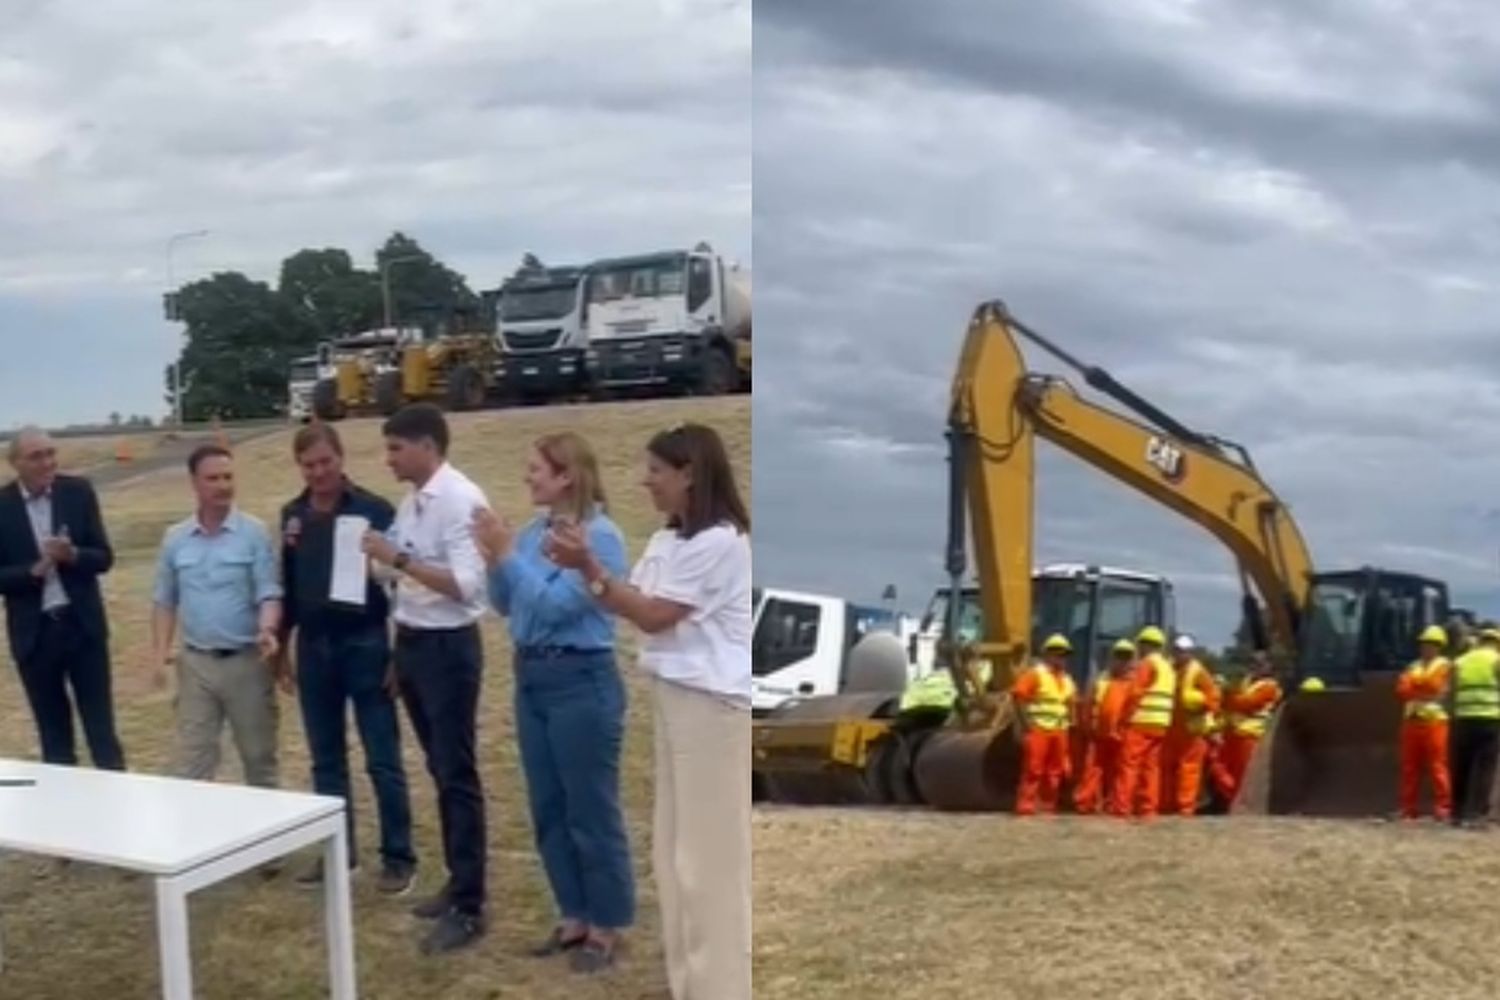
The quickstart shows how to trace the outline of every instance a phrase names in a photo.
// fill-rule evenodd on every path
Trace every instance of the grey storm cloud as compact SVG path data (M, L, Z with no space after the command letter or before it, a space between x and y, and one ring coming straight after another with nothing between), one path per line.
M480 287L491 287L529 250L552 262L706 241L751 265L751 27L749 2L442 0L416 6L391 0L270 0L265 3L55 0L9 6L0 44L0 341L11 344L43 324L53 332L23 379L0 375L0 422L99 418L110 409L160 411L160 378L177 334L159 319L167 238L176 232L209 229L209 236L177 245L172 264L178 282L230 267L271 281L282 257L303 247L343 246L364 264L392 229L405 230ZM75 359L96 358L101 376L70 399L43 388L50 381L90 382Z
M1496 613L1500 473L1486 458L1500 415L1500 339L1500 211L1494 57L1500 44L1478 5L1091 3L799 3L765 0L757 8L755 63L755 215L762 340L755 446L759 580L873 598L890 581L915 605L941 580L946 477L942 435L947 395L965 325L977 303L994 298L1079 357L1101 366L1190 426L1245 443L1269 483L1293 509L1320 567L1377 563L1444 577L1459 601ZM1176 579L1186 626L1222 642L1236 619L1234 563L1204 532L1043 444L1040 453L1038 556L1152 568ZM1034 351L1036 367L1082 380Z

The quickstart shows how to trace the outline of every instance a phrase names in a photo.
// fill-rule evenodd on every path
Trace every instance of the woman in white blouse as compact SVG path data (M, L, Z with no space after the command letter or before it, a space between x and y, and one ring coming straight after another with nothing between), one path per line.
M653 679L655 715L655 795L653 850L668 976L674 1000L749 1000L751 993L750 695L751 569L749 518L721 438L712 428L687 423L657 435L648 443L645 487L667 524L654 534L627 582L609 577L575 524L560 524L549 535L547 553L555 563L581 570L597 602L645 632L638 663Z

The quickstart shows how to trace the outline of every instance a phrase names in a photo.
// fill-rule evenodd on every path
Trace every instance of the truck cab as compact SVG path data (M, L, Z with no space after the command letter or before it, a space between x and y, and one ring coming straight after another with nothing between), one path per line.
M496 327L500 350L498 381L502 393L512 399L541 401L584 391L587 387L586 353L588 344L585 322L587 269L580 266L525 269L504 282L495 297Z
M305 423L311 419L313 412L313 393L320 379L324 352L299 357L292 360L288 373L287 415L291 420Z
M861 638L873 631L889 631L903 641L912 624L904 615L881 608L857 604L838 597L777 588L756 588L754 592L754 618L752 638L752 711L759 718L790 699L839 694L845 689L850 653Z
M751 323L749 272L729 263L705 243L694 248L597 261L589 266L586 300L587 366L594 395L612 395L627 389L664 388L713 395L742 390L748 378L748 353L740 346L749 339Z

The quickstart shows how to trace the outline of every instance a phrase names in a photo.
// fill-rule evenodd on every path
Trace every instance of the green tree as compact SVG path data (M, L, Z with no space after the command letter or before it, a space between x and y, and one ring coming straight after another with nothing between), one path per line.
M290 359L313 350L320 334L314 315L261 282L256 282L237 272L226 272L183 286L180 296L182 316L187 325L187 345L181 356L184 419L197 422L216 416L228 420L274 416L284 400ZM166 370L167 402L172 405L172 370Z
M464 276L443 265L415 240L398 231L392 234L376 254L377 273L385 267L392 305L392 320L395 325L421 325L429 334L466 328L482 311L479 297L470 289Z
M335 248L302 250L285 259L281 265L278 293L290 302L309 313L322 339L342 336L378 325L381 319L382 304L378 274L355 268L347 251Z

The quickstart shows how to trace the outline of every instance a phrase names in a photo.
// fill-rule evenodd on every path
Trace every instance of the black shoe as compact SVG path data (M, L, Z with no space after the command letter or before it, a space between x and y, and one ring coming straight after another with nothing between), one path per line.
M533 948L530 953L534 957L543 958L552 956L575 949L584 944L587 939L587 933L581 933L571 937L564 937L561 928L555 928L548 938L541 944Z
M454 951L471 944L483 934L485 929L483 919L476 915L462 913L451 908L439 918L431 931L421 943L422 954L430 955Z
M435 920L446 914L451 908L451 888L446 886L443 890L419 903L412 908L411 912L413 916L426 920Z
M415 866L407 863L385 862L377 884L378 891L387 896L403 896L410 892L415 883Z
M614 948L603 944L595 940L587 940L571 955L570 968L575 972L585 974L601 972L613 966L614 962Z

